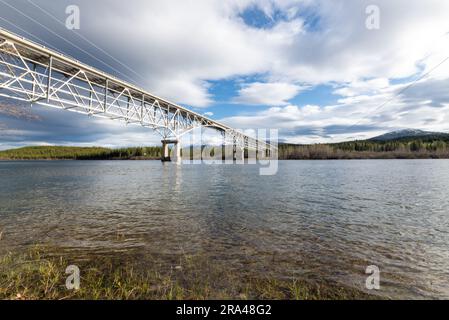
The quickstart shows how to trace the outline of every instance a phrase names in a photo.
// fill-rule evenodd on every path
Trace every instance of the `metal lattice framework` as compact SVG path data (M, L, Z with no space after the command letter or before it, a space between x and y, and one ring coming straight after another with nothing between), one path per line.
M0 96L50 107L54 107L99 117L124 121L129 124L136 124L153 129L159 133L163 139L176 139L198 127L209 127L214 128L224 133L226 144L234 144L241 148L270 148L270 144L249 136L239 131L149 93L135 86L80 62L72 58L45 47L0 28Z

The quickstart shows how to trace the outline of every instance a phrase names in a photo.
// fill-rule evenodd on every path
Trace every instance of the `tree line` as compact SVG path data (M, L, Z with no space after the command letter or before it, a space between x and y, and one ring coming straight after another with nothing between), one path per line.
M0 159L31 160L35 160L39 159L50 160L56 159L63 160L67 159L84 160L102 160L125 159L159 159L161 156L162 147L131 147L127 148L113 149L98 147L75 147L53 146L37 146L35 147L26 147L15 149L0 151Z
M305 145L279 144L279 159L370 159L379 158L383 159L396 158L449 158L449 139L401 139L403 140L385 141L375 141L369 140L345 142L332 144L323 144Z
M355 141L330 144L297 145L293 144L279 144L278 149L279 160L299 159L309 160L340 159L385 159L402 158L406 159L419 158L449 158L449 138L430 138L426 139L406 139L390 141L375 141L371 140ZM0 160L32 160L45 159L49 160L58 159L93 160L127 160L140 159L145 160L160 159L162 155L162 148L157 146L149 147L133 147L114 149L98 147L73 147L51 146L36 146L0 151ZM190 153L190 148L182 149L187 158ZM209 152L212 158L215 154L215 149Z

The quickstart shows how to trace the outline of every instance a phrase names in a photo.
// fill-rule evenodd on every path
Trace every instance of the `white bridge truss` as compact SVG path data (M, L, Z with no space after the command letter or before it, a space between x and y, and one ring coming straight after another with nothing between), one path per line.
M240 148L270 149L270 144L247 135L239 131L149 93L133 85L116 78L67 56L47 48L0 28L0 96L50 107L54 107L94 116L124 121L129 124L136 124L153 129L159 133L163 139L177 141L185 134L199 127L210 127L222 131L225 144L232 144Z

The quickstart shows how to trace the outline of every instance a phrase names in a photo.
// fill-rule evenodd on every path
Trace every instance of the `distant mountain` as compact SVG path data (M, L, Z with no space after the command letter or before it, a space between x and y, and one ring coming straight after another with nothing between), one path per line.
M449 139L449 134L447 133L436 132L432 132L415 129L403 129L405 130L400 130L392 132L379 136L369 139L371 141L390 141L394 140L415 139Z

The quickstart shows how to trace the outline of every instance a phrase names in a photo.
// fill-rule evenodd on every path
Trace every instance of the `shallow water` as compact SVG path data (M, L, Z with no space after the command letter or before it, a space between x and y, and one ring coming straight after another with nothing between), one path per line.
M179 254L201 254L232 269L284 278L300 277L312 281L325 279L360 289L365 289L365 270L368 265L377 265L381 272L381 289L376 294L394 298L449 298L449 160L354 160L350 161L280 161L278 174L271 176L259 176L259 167L252 165L176 165L154 161L54 161L0 162L0 250L17 251L37 243L51 245L91 257L131 252L168 261Z

